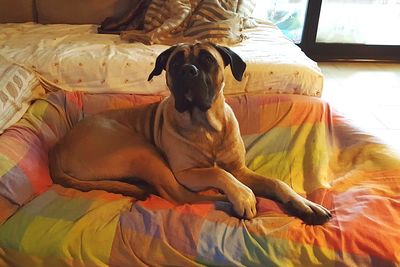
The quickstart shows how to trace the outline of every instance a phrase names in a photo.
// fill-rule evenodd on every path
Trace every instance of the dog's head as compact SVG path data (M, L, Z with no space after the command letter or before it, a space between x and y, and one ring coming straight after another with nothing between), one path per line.
M157 58L154 69L150 74L148 80L150 81L153 77L161 74L164 69L166 73L167 84L175 100L175 107L178 112L190 111L195 107L204 112L210 108L216 96L220 91L224 82L224 68L228 65L230 65L232 73L236 80L241 81L246 65L244 61L235 53L229 48L209 43L198 43L194 44L181 44L173 46L161 53Z

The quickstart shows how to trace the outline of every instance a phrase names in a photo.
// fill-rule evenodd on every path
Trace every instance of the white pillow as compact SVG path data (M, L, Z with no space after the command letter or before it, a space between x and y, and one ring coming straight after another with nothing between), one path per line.
M44 90L36 76L35 73L23 67L8 61L2 57L0 57L0 133L15 123L21 118L28 108L32 100L39 98L45 94Z

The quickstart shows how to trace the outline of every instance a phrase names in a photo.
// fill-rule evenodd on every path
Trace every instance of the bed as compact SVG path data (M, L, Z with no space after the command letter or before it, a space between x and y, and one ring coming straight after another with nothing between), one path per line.
M97 35L97 26L89 24L83 25L54 24L44 25L31 23L1 24L0 31L0 55L10 61L34 69L46 84L69 91L77 90L90 92L117 93L160 94L167 92L164 73L151 83L147 83L147 77L152 70L156 56L169 47L165 45L154 45L150 46L139 43L128 43L120 39L118 35ZM248 39L238 44L233 46L234 51L241 55L248 65L243 82L239 83L230 75L226 75L226 94L255 93L290 93L320 96L322 92L323 82L323 77L316 63L308 58L304 53L281 33L272 23L265 22L257 27L245 31ZM230 74L228 69L225 74Z
M333 219L324 225L316 226L305 225L302 221L285 213L279 203L263 198L257 198L257 216L251 220L243 220L232 216L232 207L227 202L175 205L155 195L141 201L103 191L83 192L53 184L48 169L48 150L75 124L83 118L107 110L125 108L160 101L168 95L164 77L159 77L151 83L146 82L157 54L168 46L162 45L146 45L121 41L117 35L98 35L94 24L55 24L45 25L30 22L0 24L0 109L11 111L0 119L0 155L0 266L400 266L400 158L388 147L375 138L358 130L348 120L319 98L323 88L323 77L316 63L308 58L273 25L267 22L245 32L249 39L231 47L248 63L244 81L236 82L227 72L226 97L238 120L246 147L246 164L258 173L283 180L297 192L333 211Z

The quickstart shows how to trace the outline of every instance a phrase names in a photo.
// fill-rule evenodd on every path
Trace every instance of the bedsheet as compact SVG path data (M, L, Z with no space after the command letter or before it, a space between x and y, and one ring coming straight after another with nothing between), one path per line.
M120 40L119 35L97 34L97 25L69 25L61 24L45 25L29 23L11 24L0 24L0 55L12 62L18 63L35 70L45 83L69 91L105 92L113 93L160 94L168 91L165 82L165 74L155 78L151 83L147 82L148 76L153 69L155 60L158 55L168 47L164 45L154 45L148 46L141 43L130 43ZM243 31L247 39L239 44L231 47L247 62L247 68L242 82L237 82L226 68L226 94L235 94L247 92L282 93L290 93L306 95L321 96L323 84L323 75L315 62L310 59L272 23L264 22L255 28Z
M252 221L233 218L230 204L225 202L176 205L154 195L143 201L101 191L84 192L52 184L48 171L47 150L80 119L107 109L125 108L140 104L160 101L162 97L116 94L112 95L102 94L66 93L60 91L34 103L19 123L5 131L0 137L0 217L4 221L0 226L0 266L380 266L400 266L400 160L391 150L374 138L355 129L347 120L318 98L292 95L252 95L232 96L227 98L238 119L247 150L246 161L249 167L259 173L280 179L308 198L329 208L334 218L323 226L307 226L298 219L285 214L280 205L268 199L257 197L257 215Z

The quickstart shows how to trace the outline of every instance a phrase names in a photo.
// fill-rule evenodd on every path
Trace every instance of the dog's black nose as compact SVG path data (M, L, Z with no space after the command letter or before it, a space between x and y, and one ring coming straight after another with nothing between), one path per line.
M193 78L197 76L199 72L198 68L195 66L191 64L185 64L182 66L181 73L182 75L187 78Z

